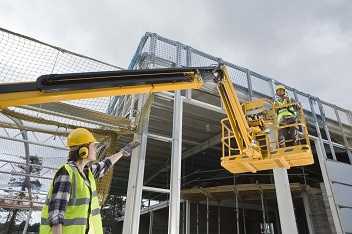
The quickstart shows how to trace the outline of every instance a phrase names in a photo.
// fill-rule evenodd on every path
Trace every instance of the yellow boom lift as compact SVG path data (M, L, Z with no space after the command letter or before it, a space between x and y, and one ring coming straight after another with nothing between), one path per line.
M224 65L213 67L185 68L171 68L140 70L131 70L60 74L52 74L40 76L35 82L10 83L0 84L0 109L19 106L80 99L169 91L189 89L200 89L206 81L216 82L221 100L227 117L221 121L222 129L222 149L221 164L224 168L233 173L254 172L276 168L287 168L312 164L314 163L303 112L301 106L297 103L289 103L299 114L295 122L285 125L280 125L276 122L278 109L283 108L273 105L271 101L266 99L259 99L241 104L227 70ZM297 136L295 140L285 138L285 145L278 144L278 131L288 129L295 131Z

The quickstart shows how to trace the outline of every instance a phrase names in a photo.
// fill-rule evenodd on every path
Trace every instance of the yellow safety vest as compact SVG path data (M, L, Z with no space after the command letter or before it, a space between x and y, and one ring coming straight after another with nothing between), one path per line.
M103 234L102 224L100 212L100 207L97 195L96 189L96 185L94 177L90 169L88 171L88 178L90 183L92 194L92 200L90 195L90 191L88 187L85 183L77 168L74 167L66 163L64 166L68 173L70 177L71 185L71 191L70 198L65 211L64 215L63 234L85 234L87 229L88 215L89 217L89 233ZM42 210L41 219L40 234L52 234L52 229L48 222L48 203L50 200L53 187L51 184L46 202ZM89 213L89 204L91 208L90 215Z
M279 110L277 114L278 119L278 123L280 123L284 117L288 116L292 116L296 117L297 115L296 111L291 107L287 107L289 108L285 108L279 109ZM276 100L273 102L277 105L286 105L290 103L285 99L278 99L280 100Z

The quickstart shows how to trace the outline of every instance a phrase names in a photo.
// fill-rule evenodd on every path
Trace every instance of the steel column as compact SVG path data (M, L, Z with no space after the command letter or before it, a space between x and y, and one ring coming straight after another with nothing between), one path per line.
M250 70L247 70L246 75L247 79L247 83L248 89L249 100L252 101L253 95L253 91L251 79L251 74Z
M266 230L266 226L267 222L266 219L266 212L264 202L264 195L262 190L260 190L260 198L261 202L262 214L264 229L265 230ZM263 232L266 233L266 232L267 231Z
M150 217L149 222L149 234L152 234L154 217L154 213L155 212L151 211L149 213L149 219Z
M220 202L218 202L218 215L217 219L218 225L218 234L222 233L221 232L221 212L220 214L221 211Z
M206 197L206 234L209 234L209 199L210 198Z
M187 67L191 67L192 65L192 54L191 47L187 47L186 50L186 65ZM186 97L187 99L191 99L192 97L192 90L186 90Z
M139 132L135 134L134 138L142 143L142 144L133 151L131 158L129 177L128 184L127 197L123 227L123 234L138 234L139 230L140 213L141 201L142 197L143 183L145 163L145 159L147 143L150 110L148 107L145 114L141 115L143 118L140 124L141 124ZM139 101L138 109L142 110L143 105L148 102L146 102L147 96L143 96Z
M246 217L245 210L243 207L242 212L243 222L243 226L244 234L247 234L246 225Z
M312 224L312 213L310 207L310 203L308 193L305 191L303 191L301 195L302 197L304 207L306 216L307 224L309 232L309 234L315 234L313 222Z
M191 225L190 220L191 222L190 217L190 211L191 213L190 208L190 201L187 200L186 203L186 227L185 234L190 234L190 227Z
M277 200L280 219L282 233L287 234L298 234L292 199L290 188L289 179L288 180L287 170L282 168L273 169L275 185Z
M196 234L199 234L199 202L197 202L196 207Z
M28 229L29 223L32 216L32 208L30 208L28 212L27 218L25 224L22 234L26 234Z
M350 164L352 164L352 154L349 148L349 146L346 135L344 131L344 130L340 116L336 108L335 110L335 114L337 118L340 130L341 130L341 134L342 134L345 147L348 156L350 161Z
M182 150L182 118L183 104L180 91L176 91L174 101L173 114L172 151L171 155L170 192L169 220L168 225L168 234L179 234L179 227L180 205L180 192L181 188L180 184L181 180Z
M328 140L331 153L334 160L337 160L334 148L333 147L331 138L329 130L326 124L326 120L325 113L323 106L319 99L318 98L317 102L321 116L322 120L323 127ZM309 100L312 113L316 123L316 129L318 134L317 134L320 139L322 139L321 132L320 133L319 123L316 114L315 109L313 103L312 97L310 97Z
M314 143L318 157L319 162L325 187L330 209L331 211L335 228L337 234L341 234L343 233L342 229L342 225L341 225L338 213L338 208L336 205L333 194L332 187L331 183L330 183L326 166L326 163L327 159L325 149L322 140L318 138L319 139L314 139Z

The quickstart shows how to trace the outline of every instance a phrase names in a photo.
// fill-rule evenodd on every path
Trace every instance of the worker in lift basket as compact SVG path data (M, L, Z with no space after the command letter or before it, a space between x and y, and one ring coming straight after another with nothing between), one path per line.
M99 162L89 163L96 160L96 140L92 133L86 129L82 128L77 128L68 135L67 144L69 148L69 155L68 162L61 167L57 172L49 189L47 200L42 210L41 219L40 234L88 234L92 233L97 234L103 234L102 223L100 213L100 206L98 200L95 179L103 177L121 157L129 157L133 149L140 144L137 142L132 142L123 147L119 152L112 155Z
M293 124L297 122L297 113L293 105L288 107L286 105L291 104L289 103L294 103L295 101L289 97L285 87L282 85L278 85L276 88L276 94L274 98L274 105L278 107L283 106L283 108L278 108L277 111L277 122L279 126L284 126L289 124ZM289 127L285 128L281 128L279 131L279 147L283 147L292 145L296 144L297 134L297 129L294 127ZM285 143L286 140L286 145Z

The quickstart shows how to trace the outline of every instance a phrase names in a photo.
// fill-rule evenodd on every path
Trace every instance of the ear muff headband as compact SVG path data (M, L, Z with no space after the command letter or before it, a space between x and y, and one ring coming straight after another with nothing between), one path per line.
M88 147L82 147L80 148L78 154L79 152L79 157L82 158L87 158L88 157L88 153L89 151Z

